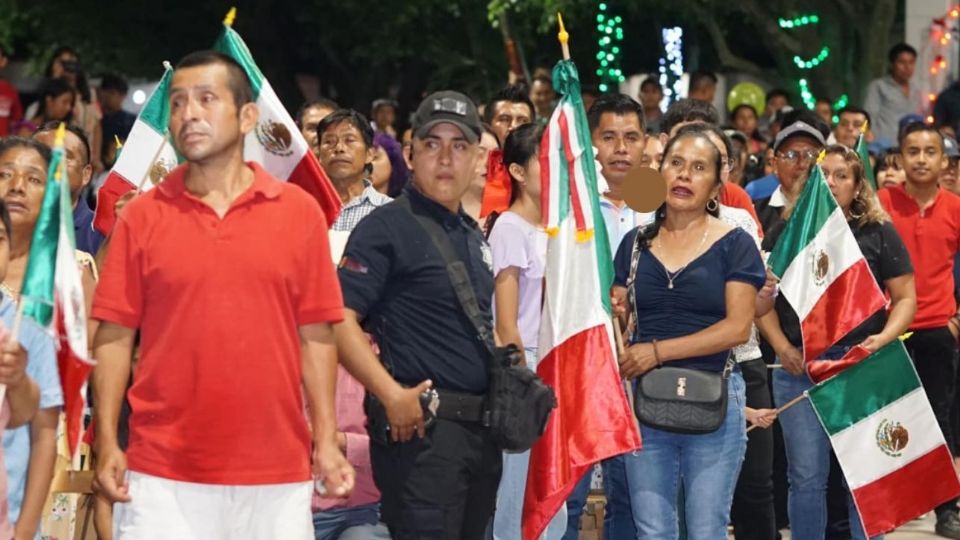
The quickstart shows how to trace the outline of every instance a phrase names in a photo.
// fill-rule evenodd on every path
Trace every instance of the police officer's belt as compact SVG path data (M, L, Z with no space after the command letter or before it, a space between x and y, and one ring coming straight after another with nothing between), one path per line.
M486 396L482 396L453 392L437 389L436 391L439 398L439 404L436 413L437 418L456 421L471 422L480 422L484 420L484 415L486 407Z

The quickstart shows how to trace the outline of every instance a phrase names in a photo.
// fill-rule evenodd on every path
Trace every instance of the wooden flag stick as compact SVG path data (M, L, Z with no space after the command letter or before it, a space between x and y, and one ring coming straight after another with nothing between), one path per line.
M558 12L557 16L559 28L558 36L557 36L562 48L563 60L569 60L571 59L568 43L569 39L569 35L567 32L563 23L562 15Z
M623 385L630 409L631 416L635 423L639 433L640 427L639 422L635 413L635 399L632 385L630 380L623 379ZM612 321L614 330L614 334L617 347L618 359L625 354L625 347L620 323L616 315L612 315ZM629 328L629 320L628 325Z
M790 408L807 398L806 392L804 392L781 407L775 410L778 416ZM748 433L759 426L756 424L752 424L746 431Z
M164 148L164 144L160 144L149 162L149 165L141 178L136 190L136 194L139 195L143 190L145 184L150 175L152 169ZM173 69L171 63L168 61L164 61L163 64L165 70L169 70ZM166 138L168 134L164 134L164 138Z

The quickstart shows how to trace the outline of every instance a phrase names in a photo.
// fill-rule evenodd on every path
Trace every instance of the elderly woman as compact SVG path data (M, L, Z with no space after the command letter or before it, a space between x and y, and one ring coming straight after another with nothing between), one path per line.
M725 538L733 492L746 447L745 384L736 363L730 359L730 349L748 340L756 308L757 291L765 284L766 273L755 242L746 231L720 221L718 196L722 181L722 153L705 132L695 130L677 134L665 147L661 170L667 185L666 202L656 211L654 224L626 235L615 260L617 286L631 286L636 329L621 360L621 375L632 380L663 366L680 367L724 376L728 391L727 410L717 430L696 434L681 433L679 429L656 428L640 417L644 450L627 456L626 466L637 538L678 538L678 487L682 483L684 492L697 495L684 498L686 535L691 540ZM616 298L623 294L623 289L613 291Z
M889 315L883 308L848 334L822 356L827 359L840 358L853 346L858 344L871 351L876 351L897 338L908 329L917 308L913 271L907 250L887 214L883 211L869 182L865 180L863 164L856 152L842 145L834 145L826 148L821 166L827 182L851 229L877 283L889 294L891 301ZM780 415L788 464L787 474L789 483L788 507L793 537L814 540L824 538L827 517L826 488L830 465L830 443L808 401L803 401ZM777 354L783 368L773 373L774 402L780 407L813 386L803 368L802 341L798 316L781 296L776 302L776 324L763 327L765 336ZM864 534L859 517L851 500L849 504L851 534L854 539L864 539ZM773 245L782 232L782 227L771 231L767 239Z

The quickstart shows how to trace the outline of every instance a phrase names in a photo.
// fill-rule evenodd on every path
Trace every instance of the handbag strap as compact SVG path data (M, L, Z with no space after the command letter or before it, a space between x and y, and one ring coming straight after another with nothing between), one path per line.
M639 230L633 242L631 257L631 264L627 282L628 294L630 299L632 312L631 314L636 322L638 319L638 313L635 292L636 294L635 284L636 272L640 255L640 245L641 235ZM723 370L722 379L728 379L736 365L732 350L730 350ZM636 327L633 332L636 334Z
M406 194L402 194L393 202L411 214L428 235L444 261L450 282L462 310L474 328L478 339L490 355L491 361L495 356L495 345L491 327L484 318L478 304L474 290L465 265L456 254L447 234L437 221L426 215L419 209L414 208Z

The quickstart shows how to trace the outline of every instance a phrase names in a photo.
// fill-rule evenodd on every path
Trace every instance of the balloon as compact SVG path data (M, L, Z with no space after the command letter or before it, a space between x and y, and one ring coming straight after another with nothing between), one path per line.
M734 86L727 95L727 107L729 112L733 112L736 107L742 104L746 104L752 106L755 110L758 116L763 114L765 106L766 96L765 92L758 84L751 82L741 82Z

